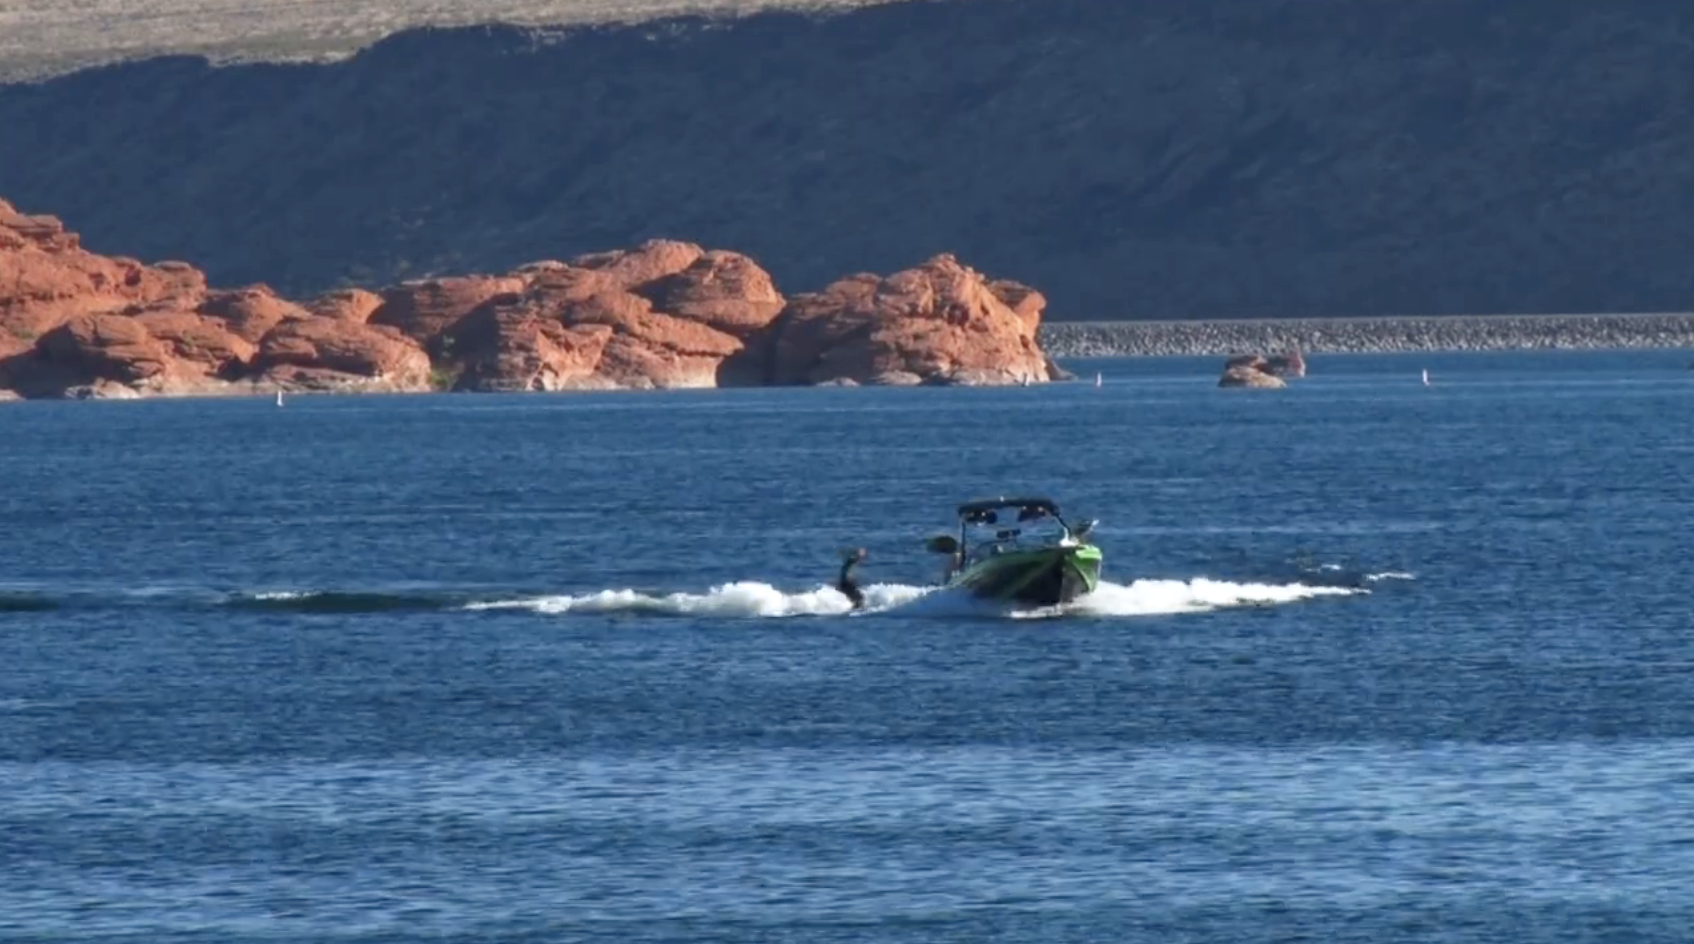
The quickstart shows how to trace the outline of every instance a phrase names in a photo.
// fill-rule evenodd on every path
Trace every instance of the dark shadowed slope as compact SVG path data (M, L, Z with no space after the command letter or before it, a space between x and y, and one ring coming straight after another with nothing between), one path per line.
M1057 318L1685 309L1694 298L1694 114L1694 7L1683 0L1216 0L983 0L967 4L899 3L826 18L770 13L725 25L686 20L538 36L515 28L402 33L339 65L210 67L195 59L169 59L80 73L36 86L0 88L0 196L74 220L97 251L192 259L221 284L260 280L302 294L348 279L375 284L410 273L490 269L665 236L746 251L768 265L786 292L814 288L844 271L900 269L941 250L1044 290Z

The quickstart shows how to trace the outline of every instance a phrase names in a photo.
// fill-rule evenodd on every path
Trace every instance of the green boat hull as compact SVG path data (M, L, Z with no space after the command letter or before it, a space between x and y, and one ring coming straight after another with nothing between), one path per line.
M979 598L1040 606L1064 604L1095 590L1099 583L1103 559L1101 549L1091 544L1074 545L1009 551L989 556L973 563L949 580L947 587L967 589Z

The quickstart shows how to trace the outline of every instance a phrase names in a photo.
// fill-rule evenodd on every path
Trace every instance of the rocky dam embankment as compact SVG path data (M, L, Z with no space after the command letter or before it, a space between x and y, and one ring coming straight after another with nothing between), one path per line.
M1382 353L1424 351L1555 350L1649 348L1694 348L1694 314L1642 314L1368 318L1327 318L1200 321L1044 322L1038 334L1043 348L1053 357L1229 355L1245 352L1297 350L1309 353Z

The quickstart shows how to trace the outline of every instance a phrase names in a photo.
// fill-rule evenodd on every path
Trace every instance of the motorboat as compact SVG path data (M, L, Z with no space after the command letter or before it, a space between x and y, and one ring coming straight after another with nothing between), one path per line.
M967 502L958 506L959 536L941 535L928 540L929 550L952 556L945 587L967 589L978 598L1040 606L1065 604L1097 588L1104 559L1101 549L1088 539L1097 522L1091 518L1072 525L1063 518L1057 503L1044 497L1001 497Z

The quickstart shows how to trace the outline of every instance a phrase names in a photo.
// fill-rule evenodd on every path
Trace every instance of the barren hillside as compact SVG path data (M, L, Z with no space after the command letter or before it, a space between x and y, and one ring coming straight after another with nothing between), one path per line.
M164 54L201 54L214 61L325 61L343 57L385 36L417 27L456 27L500 22L517 25L628 22L692 13L734 17L773 7L822 10L845 9L890 0L78 0L0 0L0 81L38 77L84 66Z
M192 260L221 284L261 280L298 295L347 281L375 285L418 273L492 270L664 236L747 252L768 266L786 292L815 288L846 270L895 271L942 251L1045 291L1055 318L1304 316L1419 313L1686 310L1694 298L1694 113L1688 49L1694 48L1694 6L1683 0L1215 0L973 0L873 5L825 17L770 11L726 23L693 19L542 33L516 28L410 31L333 64L213 68L187 57L141 62L0 89L0 193L28 211L60 213L100 251Z

